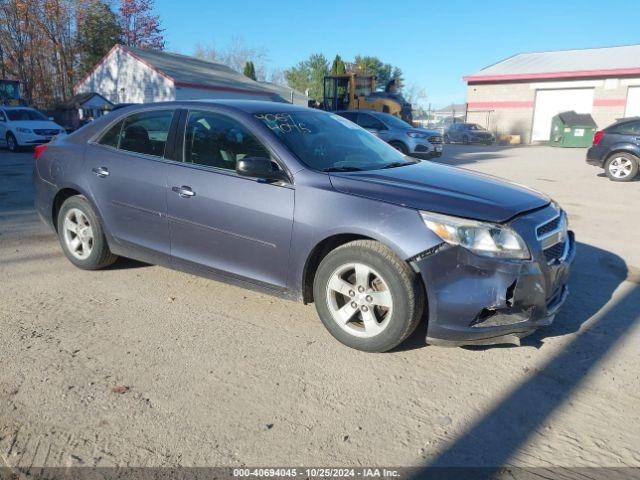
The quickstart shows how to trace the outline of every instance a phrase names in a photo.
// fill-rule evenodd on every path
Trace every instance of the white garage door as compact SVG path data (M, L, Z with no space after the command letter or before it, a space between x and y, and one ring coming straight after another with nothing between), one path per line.
M629 117L640 116L640 87L629 87L627 96L627 100L625 113L625 117Z
M551 122L552 118L559 113L572 110L578 113L591 113L593 104L594 89L589 88L585 89L569 89L547 90L537 90L536 95L532 135L532 141L544 141L549 140L550 136Z

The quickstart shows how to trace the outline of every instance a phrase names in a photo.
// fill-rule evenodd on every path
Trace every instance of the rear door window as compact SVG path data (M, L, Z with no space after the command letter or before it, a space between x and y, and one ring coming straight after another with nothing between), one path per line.
M356 123L357 119L357 113L355 112L343 112L339 114L339 115L355 123Z
M622 123L618 125L612 126L608 133L618 134L625 135L640 135L640 121L635 121L629 122Z
M362 128L369 129L382 130L386 128L383 123L377 119L373 115L361 113L358 116L358 123Z
M153 111L143 112L129 116L124 121L120 135L119 149L127 151L160 157L164 156L167 139L174 111L172 110L155 110Z

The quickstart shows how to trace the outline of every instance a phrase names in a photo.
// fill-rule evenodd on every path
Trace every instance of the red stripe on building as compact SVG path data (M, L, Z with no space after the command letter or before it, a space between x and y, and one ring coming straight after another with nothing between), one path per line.
M601 107L608 106L626 106L626 99L595 99L593 103L593 106L603 106Z
M486 102L468 102L468 108L531 108L535 105L533 101L490 101Z
M561 72L530 73L518 74L494 75L473 75L462 77L465 82L479 82L496 81L517 80L540 79L565 78L586 77L609 76L634 75L640 75L640 68L631 68L629 69L595 70L585 70Z

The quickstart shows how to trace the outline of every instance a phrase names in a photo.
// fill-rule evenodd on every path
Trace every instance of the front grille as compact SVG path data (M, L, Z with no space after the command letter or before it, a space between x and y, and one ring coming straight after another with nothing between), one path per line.
M34 133L38 135L46 136L50 136L55 135L59 133L59 129L34 129Z
M441 136L432 136L428 138L428 141L432 144L442 144L443 141Z
M561 219L560 215L550 221L537 227L536 233L539 239L540 238L549 233L557 230L560 224Z
M564 253L565 247L565 242L560 242L544 250L543 251L546 261L549 263L562 258Z

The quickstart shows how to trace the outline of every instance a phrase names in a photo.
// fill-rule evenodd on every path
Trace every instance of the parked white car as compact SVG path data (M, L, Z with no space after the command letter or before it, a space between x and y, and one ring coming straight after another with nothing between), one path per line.
M0 144L4 144L10 151L16 151L23 147L34 146L47 143L55 136L66 133L63 127L57 124L35 109L26 107L10 107L4 106L0 108Z

